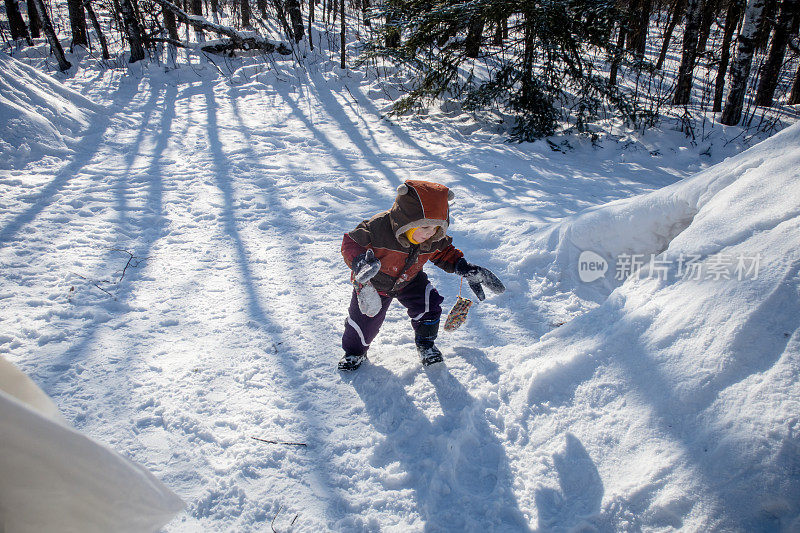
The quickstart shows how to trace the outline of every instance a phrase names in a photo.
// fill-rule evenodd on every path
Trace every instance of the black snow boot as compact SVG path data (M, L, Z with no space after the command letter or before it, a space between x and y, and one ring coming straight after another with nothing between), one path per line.
M443 360L442 353L432 342L427 346L417 342L417 350L420 356L423 366L427 366L444 361Z
M438 335L439 321L432 322L423 322L417 326L415 338L415 342L421 361L424 366L428 366L443 361L442 352L435 346L434 342Z
M360 355L346 353L341 359L338 364L338 369L341 371L349 371L356 370L367 358L367 354L358 354Z

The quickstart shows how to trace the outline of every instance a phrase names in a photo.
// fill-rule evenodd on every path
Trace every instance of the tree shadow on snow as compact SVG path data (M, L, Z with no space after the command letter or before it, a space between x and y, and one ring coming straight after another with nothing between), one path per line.
M429 369L427 373L441 405L443 414L431 421L407 393L398 377L380 366L368 364L362 367L352 384L364 403L373 428L386 437L374 450L370 465L381 470L398 462L405 473L384 480L388 490L412 488L417 502L417 511L425 524L424 531L531 531L520 509L513 490L513 479L504 448L486 421L482 404L475 401L461 383L442 365Z
M559 479L560 491L549 488L541 488L536 491L535 500L539 518L539 528L544 531L571 529L583 522L584 518L597 514L600 510L604 489L598 470L588 453L581 443L574 435L566 433L566 448L564 452L553 456L553 462Z

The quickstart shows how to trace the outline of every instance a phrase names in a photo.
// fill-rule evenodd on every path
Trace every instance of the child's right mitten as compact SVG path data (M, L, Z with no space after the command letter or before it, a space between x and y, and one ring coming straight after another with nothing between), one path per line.
M381 267L381 262L376 258L372 249L368 249L365 253L360 255L353 259L352 266L352 270L354 274L354 280L360 284L365 284L379 272Z

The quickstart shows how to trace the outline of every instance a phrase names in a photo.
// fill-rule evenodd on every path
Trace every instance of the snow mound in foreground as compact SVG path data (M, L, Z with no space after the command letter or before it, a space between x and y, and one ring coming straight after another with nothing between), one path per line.
M102 108L54 79L5 54L0 54L0 157L0 168L11 168L25 161L36 160L45 154L63 154L67 152L72 140L90 124L93 117Z
M31 380L10 363L0 357L0 531L7 533L38 533L48 531L73 532L133 532L156 531L185 506L181 500L145 469L69 427L52 402Z
M545 336L525 356L513 355L516 365L504 385L510 398L508 414L523 430L514 438L538 453L520 458L519 471L541 471L542 453L550 453L557 474L535 488L539 526L550 531L588 525L606 530L668 529L746 531L799 531L800 527L800 203L800 125L796 125L754 147L699 174L656 192L595 208L563 222L539 236L541 250L522 265L528 268L551 261L542 280L561 290L594 296L601 305ZM607 260L611 266L604 277L587 284L578 278L577 255L588 248ZM654 254L653 270L646 265L621 283L612 277L619 254Z

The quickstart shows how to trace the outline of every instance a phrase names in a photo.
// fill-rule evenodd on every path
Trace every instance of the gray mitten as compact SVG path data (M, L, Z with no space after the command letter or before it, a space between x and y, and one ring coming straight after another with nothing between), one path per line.
M356 289L359 309L364 315L371 317L376 316L380 311L382 307L382 301L380 296L376 289L369 282L364 285Z
M467 280L470 287L480 301L485 300L485 294L482 285L483 283L493 292L499 294L505 292L505 285L491 271L483 267L470 264L462 257L457 263L455 267L455 272L463 277Z
M365 253L358 256L352 261L352 270L354 274L354 280L360 284L365 284L379 272L381 267L381 262L376 258L372 249L368 249Z

